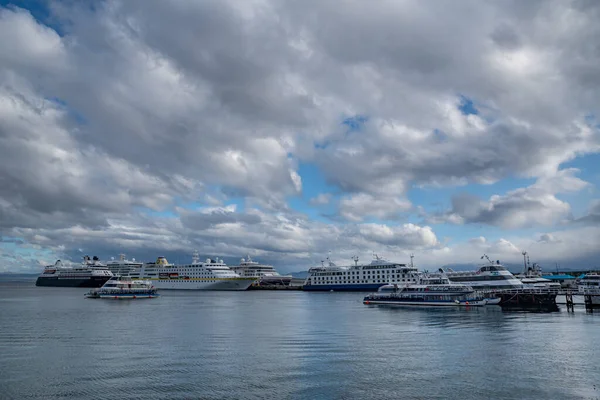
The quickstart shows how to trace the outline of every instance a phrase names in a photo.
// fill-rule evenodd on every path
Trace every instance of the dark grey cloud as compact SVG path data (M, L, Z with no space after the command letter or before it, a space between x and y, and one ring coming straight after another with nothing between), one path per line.
M600 200L594 200L591 204L587 213L582 217L578 218L574 220L575 223L586 224L596 226L600 226Z
M180 213L181 222L185 228L196 230L202 230L222 224L232 224L236 223L249 225L260 224L262 220L259 214L236 213L234 209L215 209L201 212L191 212L183 210Z

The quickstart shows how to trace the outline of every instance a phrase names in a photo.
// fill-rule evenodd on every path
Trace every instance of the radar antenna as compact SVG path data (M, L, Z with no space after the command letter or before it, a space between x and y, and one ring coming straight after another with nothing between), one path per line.
M414 268L413 260L414 258L414 254L411 253L410 255L411 263L411 268Z
M359 259L358 256L356 256L356 255L352 257L352 259L355 263L355 267L357 264Z
M199 262L199 254L198 250L194 250L193 254L192 255L192 263L194 264L198 264Z

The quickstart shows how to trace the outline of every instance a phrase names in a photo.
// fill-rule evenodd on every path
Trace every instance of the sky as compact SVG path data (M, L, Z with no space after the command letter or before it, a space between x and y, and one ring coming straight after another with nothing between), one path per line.
M409 262L411 253L422 269L451 264L478 264L483 254L505 263L521 263L523 250L544 268L600 268L600 2L593 0L461 0L457 1L383 0L375 3L358 0L252 0L0 1L0 271L34 272L59 258L80 263L82 255L96 255L105 260L123 253L147 262L164 255L172 261L188 261L193 251L234 262L247 255L285 271L305 270L329 256L338 264L351 263L353 255L368 263L374 252L395 262Z

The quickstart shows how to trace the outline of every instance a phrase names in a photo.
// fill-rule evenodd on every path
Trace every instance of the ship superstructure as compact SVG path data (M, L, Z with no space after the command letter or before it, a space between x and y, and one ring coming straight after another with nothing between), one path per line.
M446 276L451 282L464 284L472 287L477 290L488 289L514 289L523 288L524 284L502 265L499 261L493 262L485 254L481 259L485 258L488 262L477 270L471 271L454 271L448 268L446 269L440 268L438 273L431 274L431 276Z
M143 265L143 263L134 259L130 260L126 259L125 254L119 254L119 260L112 259L106 263L107 268L115 275L124 276L128 276L132 272L140 269Z
M83 264L72 267L66 266L58 259L55 264L46 266L41 274L36 281L36 286L71 287L77 287L96 288L100 287L113 276L106 266L99 261L98 257L94 256L92 260L89 256L84 256Z
M259 263L260 262L253 261L249 255L245 259L243 257L238 266L231 266L230 269L242 277L255 278L255 283L269 285L273 284L288 285L292 279L292 275L283 276L278 273L273 266Z
M338 266L327 257L327 266L323 260L321 266L310 268L309 273L304 283L303 290L310 291L375 291L380 287L386 284L392 284L405 285L416 282L419 275L418 270L412 263L412 255L410 265L388 261L374 254L373 259L369 264L359 264L359 260L357 256L353 257L354 265L344 266Z

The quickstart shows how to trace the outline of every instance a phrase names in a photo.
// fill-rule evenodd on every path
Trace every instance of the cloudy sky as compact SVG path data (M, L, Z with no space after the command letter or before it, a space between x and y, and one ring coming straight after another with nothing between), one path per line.
M1 1L0 13L0 271L34 271L58 258L79 262L84 253L107 259L122 252L145 261L166 254L173 261L188 261L193 250L234 261L248 254L286 271L304 270L328 256L339 263L351 262L353 254L368 262L374 251L393 261L408 262L412 252L418 265L425 268L454 263L478 263L483 253L507 263L521 263L523 249L545 268L600 266L600 2L594 0L328 1L247 0Z

